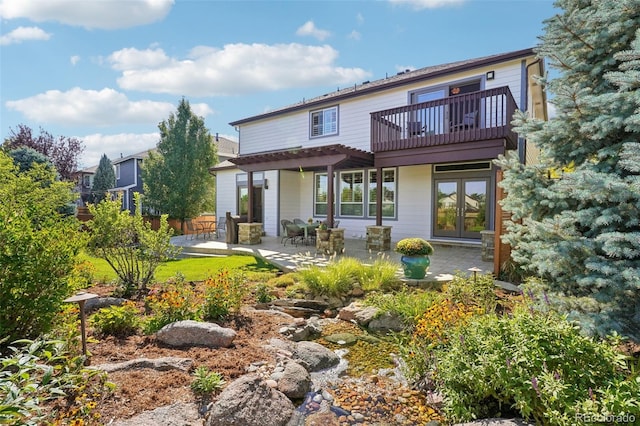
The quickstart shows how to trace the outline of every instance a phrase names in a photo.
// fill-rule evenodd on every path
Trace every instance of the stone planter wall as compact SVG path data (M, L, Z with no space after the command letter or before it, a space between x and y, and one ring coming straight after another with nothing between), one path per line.
M324 254L331 255L336 253L341 254L344 248L344 229L340 228L329 228L329 238L327 241L323 241L319 238L316 238L316 251Z
M247 245L253 245L261 243L262 230L262 223L238 223L238 244Z
M391 226L366 226L367 232L366 249L376 251L389 251L391 247Z
M480 232L481 236L481 252L483 261L490 262L494 260L494 244L495 232L493 231L486 230Z

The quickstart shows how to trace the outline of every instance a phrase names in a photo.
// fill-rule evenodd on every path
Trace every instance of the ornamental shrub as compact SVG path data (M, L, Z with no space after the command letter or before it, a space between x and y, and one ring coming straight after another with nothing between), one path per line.
M215 276L205 281L204 302L201 308L201 315L204 320L217 320L226 317L229 313L239 311L243 300L249 291L246 285L245 271L239 270L230 271L226 270L222 270Z
M433 355L433 376L444 397L444 410L450 421L461 422L478 418L491 417L510 409L517 410L521 416L541 425L574 425L586 416L593 419L606 418L611 414L636 419L640 411L640 376L631 376L624 356L616 351L617 341L598 341L581 334L578 327L553 312L540 312L521 304L509 316L487 315L472 317L467 323L449 331L446 345L437 348Z
M158 289L153 289L145 299L145 308L148 314L144 327L144 334L152 334L156 332L166 325L177 321L198 319L198 313L194 291L191 286L185 283L180 276L178 279L170 282Z
M64 299L72 294L77 289L71 276L82 242L77 218L59 213L75 198L72 192L72 184L56 181L55 170L47 168L40 164L34 164L31 169L21 173L10 157L0 151L0 230L0 299L2 306L0 310L0 346L3 340L8 343L21 338L34 338L50 330L55 316L59 312Z
M112 306L101 309L91 316L91 323L101 335L110 335L118 337L124 337L130 335L135 334L140 324L139 318L140 313L134 302L130 301L126 301L122 306Z
M86 224L90 230L88 249L90 254L105 259L118 276L120 286L119 293L126 298L132 296L136 291L141 294L146 294L147 286L153 278L156 268L163 262L176 256L180 249L172 245L170 241L173 231L168 224L166 214L160 217L160 227L156 232L151 228L151 224L143 219L141 212L140 194L135 193L136 210L133 215L127 210L122 210L122 199L111 200L105 199L97 205L89 205L89 210L95 217Z

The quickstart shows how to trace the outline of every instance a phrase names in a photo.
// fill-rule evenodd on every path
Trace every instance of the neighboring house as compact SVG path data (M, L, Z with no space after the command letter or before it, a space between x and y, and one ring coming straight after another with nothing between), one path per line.
M239 131L239 156L212 169L217 175L217 206L220 213L228 211L235 215L248 215L251 222L261 222L267 235L280 235L280 219L339 220L347 238L364 237L367 225L390 225L393 239L416 236L433 240L474 242L480 240L480 230L494 230L497 168L491 161L508 150L518 151L522 162L534 159L537 151L516 136L510 123L514 110L519 109L546 120L546 96L532 76L544 74L544 62L536 59L532 48L518 51L423 68L352 86L276 110L230 123Z
M134 193L143 193L142 173L141 166L144 159L148 157L150 149L142 152L124 157L122 156L112 162L114 168L116 180L116 186L110 190L111 193L118 194L122 194L123 210L128 210L132 212L135 210Z
M214 143L217 148L218 162L221 163L232 158L236 158L238 156L239 146L238 142L233 141L220 136L216 133L214 137Z
M111 161L115 169L116 181L116 187L110 190L111 193L123 193L123 209L127 209L133 212L135 208L134 197L134 192L143 193L142 170L142 163L155 148L138 153ZM219 161L224 161L237 156L238 150L238 143L222 137L216 134L213 140L217 148Z
M80 170L76 172L76 181L75 190L80 196L78 202L80 207L86 206L86 204L90 201L91 191L93 185L93 181L95 173L99 165L97 165L90 167Z

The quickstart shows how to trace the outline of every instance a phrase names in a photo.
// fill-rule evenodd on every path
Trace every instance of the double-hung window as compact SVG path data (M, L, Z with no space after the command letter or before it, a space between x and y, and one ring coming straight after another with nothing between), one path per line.
M310 117L310 137L317 137L330 135L334 135L338 133L338 106L332 107L320 110L312 111Z
M396 169L382 169L382 217L390 218L394 218L396 214ZM369 217L376 217L377 183L377 170L369 170L369 196L368 201L369 209L368 213Z
M314 216L325 216L327 213L327 194L328 188L327 173L316 173L314 176Z
M364 172L361 171L340 172L340 216L355 216L362 217L364 213Z

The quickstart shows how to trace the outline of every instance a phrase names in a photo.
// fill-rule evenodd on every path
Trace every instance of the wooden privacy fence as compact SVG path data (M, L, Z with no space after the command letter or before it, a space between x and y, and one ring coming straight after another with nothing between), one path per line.
M77 210L76 217L82 222L86 222L93 219L93 215L89 211L88 207L78 207ZM143 216L143 219L147 222L151 223L152 230L158 230L160 227L160 217L156 216ZM173 228L176 232L178 236L181 232L181 224L179 220L171 218L169 218L168 221L169 226ZM185 225L185 234L189 233L186 229ZM215 221L215 216L213 216L213 217ZM198 221L195 218L194 221Z

